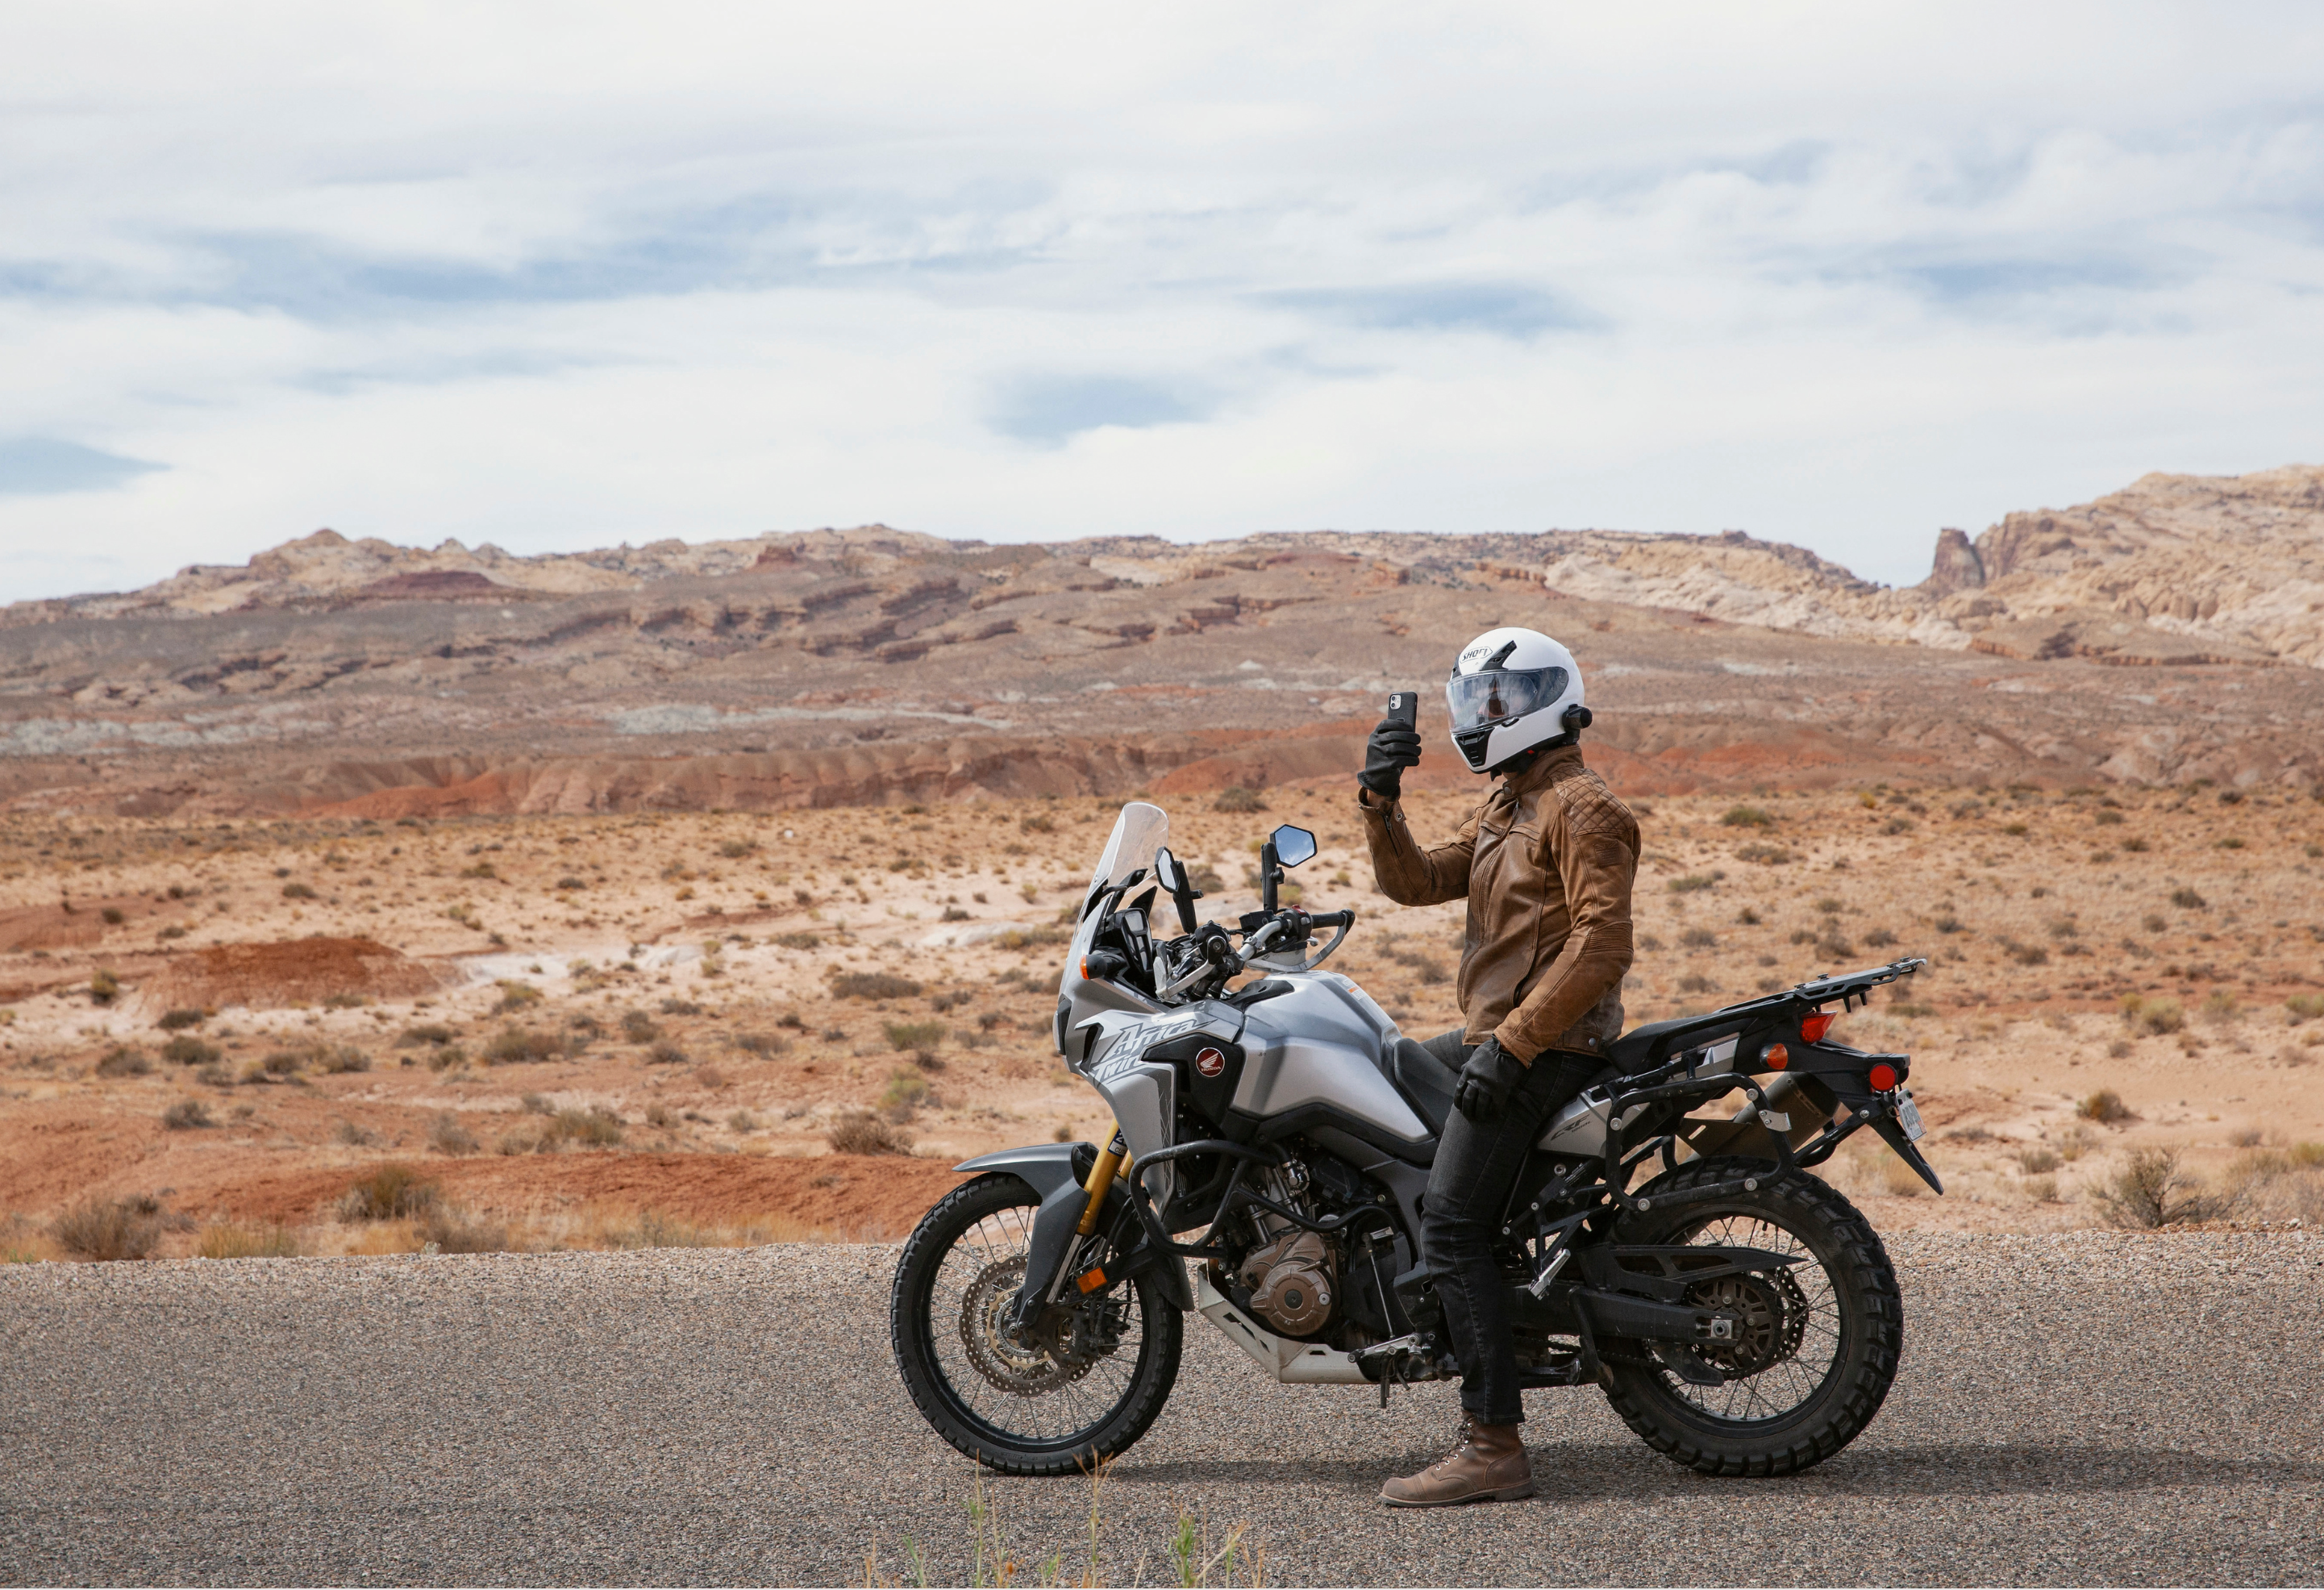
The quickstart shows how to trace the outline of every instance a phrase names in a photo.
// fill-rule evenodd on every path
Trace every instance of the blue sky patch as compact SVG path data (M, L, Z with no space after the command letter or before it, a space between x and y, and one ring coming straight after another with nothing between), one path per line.
M165 466L106 452L68 441L39 437L0 438L0 496L27 496L107 490Z

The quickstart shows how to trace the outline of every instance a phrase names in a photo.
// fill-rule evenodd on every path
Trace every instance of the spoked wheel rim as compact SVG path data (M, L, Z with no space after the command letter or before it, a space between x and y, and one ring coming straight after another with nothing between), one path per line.
M1689 1305L1726 1310L1739 1317L1735 1344L1675 1348L1721 1377L1717 1385L1694 1384L1665 1365L1656 1371L1662 1389L1698 1420L1735 1428L1764 1426L1789 1420L1814 1403L1843 1366L1847 1344L1841 1294L1823 1255L1791 1227L1757 1211L1732 1211L1703 1217L1667 1240L1689 1246L1745 1246L1803 1261L1773 1273L1700 1283L1688 1293Z
M927 1301L927 1340L940 1391L961 1418L999 1440L1024 1448L1069 1448L1091 1440L1131 1397L1150 1344L1140 1289L1132 1283L1113 1289L1111 1320L1084 1319L1084 1336L1094 1323L1102 1337L1118 1336L1118 1345L1099 1352L1074 1340L1070 1320L1052 1328L1041 1353L1014 1342L999 1326L1021 1285L1029 1250L1033 1207L1012 1205L973 1220L954 1237L933 1273Z

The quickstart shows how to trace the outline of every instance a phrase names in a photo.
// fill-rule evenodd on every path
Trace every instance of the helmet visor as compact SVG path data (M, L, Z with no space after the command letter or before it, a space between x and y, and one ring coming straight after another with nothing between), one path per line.
M1568 670L1554 666L1530 670L1499 670L1453 677L1445 687L1454 732L1458 732L1524 716L1554 703L1565 694L1568 683Z

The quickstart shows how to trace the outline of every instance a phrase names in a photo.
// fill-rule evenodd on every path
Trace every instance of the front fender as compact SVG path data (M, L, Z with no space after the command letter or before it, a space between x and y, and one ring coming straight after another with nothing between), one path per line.
M1080 1188L1095 1159L1096 1148L1088 1142L1029 1145L999 1151L970 1159L954 1167L957 1172L1003 1172L1019 1176L1046 1201L1062 1184Z

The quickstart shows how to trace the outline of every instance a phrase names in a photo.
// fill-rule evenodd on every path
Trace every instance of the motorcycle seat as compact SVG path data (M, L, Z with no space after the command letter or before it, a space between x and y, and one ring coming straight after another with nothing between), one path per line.
M1738 1024L1730 1018L1722 1022L1722 1012L1642 1025L1604 1044L1600 1052L1621 1074L1640 1070L1652 1062L1652 1053L1657 1040L1674 1034L1692 1038L1718 1030L1732 1033ZM1669 1045L1673 1052L1692 1046L1683 1041Z
M1390 1043L1387 1057L1390 1079L1434 1135L1441 1135L1451 1113L1458 1074L1440 1062L1423 1043L1400 1035Z

